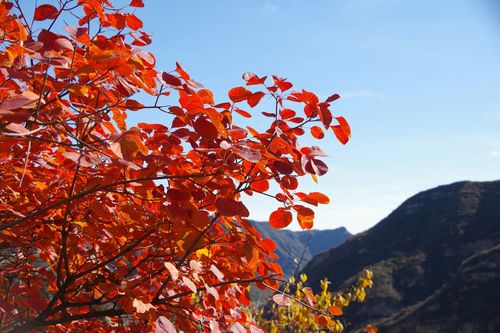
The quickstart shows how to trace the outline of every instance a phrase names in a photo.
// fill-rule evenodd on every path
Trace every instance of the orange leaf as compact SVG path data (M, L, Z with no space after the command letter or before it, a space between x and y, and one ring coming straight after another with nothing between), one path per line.
M324 133L322 129L318 126L313 126L311 129L311 133L314 138L318 139L322 139L324 137Z
M247 264L251 267L255 267L258 262L259 258L259 251L250 243L245 243L244 247L245 257Z
M343 315L343 310L338 307L333 305L328 308L328 312L333 316L339 316Z
M143 22L134 15L133 14L130 14L126 15L126 23L129 28L133 30L137 30L143 27Z
M372 325L368 325L364 328L363 332L368 333L377 333L378 331L377 327L376 327Z
M42 4L35 9L34 16L34 20L37 21L41 21L49 19L54 19L58 16L59 10L55 7L51 5L47 4Z
M260 240L259 245L267 252L272 252L276 249L276 245L274 241L271 239L267 238Z
M228 93L229 98L235 103L247 100L252 94L253 93L249 90L243 87L236 87L231 89Z
M351 133L351 130L349 125L346 120L342 117L335 117L335 118L339 123L339 125L336 125L331 127L338 140L343 144L345 144L349 141Z
M292 214L290 211L286 210L283 208L279 208L279 209L271 213L269 220L271 227L278 229L287 227L291 222L292 220Z
M214 104L214 100L213 93L208 89L200 89L197 93L205 104L209 104L212 105Z
M319 315L315 318L315 322L320 325L324 326L328 325L331 320L330 319L330 318L323 315Z
M180 96L179 101L182 107L186 109L191 114L196 114L204 111L204 104L200 97L196 94L192 95L188 95L188 94L182 91L178 91Z
M309 193L308 197L316 201L317 203L322 204L329 204L330 202L329 197L323 194L324 193L316 192L313 192Z
M299 224L300 225L302 229L311 229L313 225L314 215L315 215L313 210L309 208L298 205L295 205L293 208L298 207L297 213L297 217Z

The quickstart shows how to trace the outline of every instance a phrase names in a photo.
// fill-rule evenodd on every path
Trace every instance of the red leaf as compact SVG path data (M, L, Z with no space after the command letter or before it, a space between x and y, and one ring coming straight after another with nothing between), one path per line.
M166 83L172 86L177 87L182 85L182 83L179 78L176 77L166 72L163 72L162 74L162 78L165 82Z
M298 179L297 181L296 177L293 177L286 175L288 176L284 176L280 183L283 187L290 190L294 190L297 189L298 185Z
M288 109L285 108L280 111L280 115L282 119L289 119L295 117L296 113L294 110Z
M345 144L349 141L349 135L344 131L340 125L336 125L331 127L335 135L339 141L340 143Z
M142 103L141 103L135 100L131 99L127 99L125 103L126 108L133 111L137 111L145 107L144 106Z
M324 137L324 133L322 129L321 128L317 126L313 126L311 129L311 133L314 138L318 139L322 139Z
M260 91L254 93L248 98L247 102L250 107L255 107L265 95L265 93L264 93Z
M275 116L275 114L274 113L266 112L261 112L264 116L274 118Z
M132 0L130 4L129 5L129 6L134 7L144 7L144 5L143 0Z
M202 100L197 94L189 95L183 91L179 91L179 97L180 95L179 101L182 107L186 109L191 114L195 114L200 113L204 111L204 104Z
M318 104L319 100L316 94L313 93L305 90L303 88L302 93L302 97L301 99L304 103L309 104L315 105Z
M246 118L250 118L252 117L251 114L244 110L240 109L236 107L235 106L234 111L237 113Z
M248 86L253 85L264 84L266 79L267 79L267 76L260 78L256 75L252 73L248 72L247 72L243 74L243 78Z
M341 117L335 117L335 118L338 122L343 131L347 134L346 135L350 137L351 133L351 131L350 127L348 123L345 119L346 118L339 116Z
M333 117L329 109L324 105L319 105L320 108L319 113L320 119L326 130L329 127L332 121Z
M282 208L279 208L279 209L271 213L269 220L271 227L278 229L287 227L292 221L292 213L289 211Z
M37 21L41 21L49 19L54 19L58 16L59 10L55 7L51 5L47 4L44 4L39 6L35 9L34 16L34 20Z
M195 131L203 137L209 139L214 139L218 137L219 133L216 127L209 121L203 117L199 117L194 123L193 126Z
M294 85L291 83L286 81L286 79L281 78L277 76L273 75L272 78L275 85L283 92L291 88Z
M266 192L269 188L269 182L265 179L262 180L254 181L250 184L250 188L257 191L262 192Z
M233 199L227 198L218 198L215 203L215 205L221 215L226 216L236 216L249 217L249 211L242 202Z
M126 23L129 28L133 30L137 30L143 27L143 22L134 15L132 14L128 14L126 17Z
M324 102L328 103L332 102L340 98L340 95L338 94L334 94L330 96L326 99L326 101Z
M297 117L293 118L288 120L288 121L299 124L303 122L304 120L304 118L300 117Z
M305 166L305 171L314 174L321 176L325 174L328 170L328 166L322 161L317 159L312 159L306 163Z
M274 169L278 172L282 174L288 175L293 173L293 169L291 165L282 161L275 161L273 164Z
M228 93L229 98L234 102L239 102L247 100L252 94L253 93L249 90L243 87L236 87L231 89Z

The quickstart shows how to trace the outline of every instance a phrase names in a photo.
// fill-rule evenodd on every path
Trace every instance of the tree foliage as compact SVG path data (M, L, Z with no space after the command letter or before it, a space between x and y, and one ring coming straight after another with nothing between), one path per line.
M151 36L141 30L143 23L135 14L143 0L134 0L127 6L116 8L107 0L67 0L35 6L35 2L0 0L0 324L1 330L22 332L50 327L51 331L101 331L119 327L121 331L147 331L156 327L159 332L207 330L215 333L227 329L257 329L241 307L249 304L248 284L253 283L262 288L277 288L282 269L275 263L274 242L263 238L245 219L249 214L241 195L264 195L276 201L278 209L270 215L270 224L279 229L290 224L294 218L304 230L313 227L314 212L310 207L328 203L328 198L319 192L305 193L299 191L299 177L309 175L316 179L327 172L327 165L320 159L327 154L316 146L302 146L299 139L308 132L317 140L330 128L341 143L347 142L351 132L344 118L332 115L330 104L340 97L336 93L322 102L310 90L292 90L292 83L278 76L262 77L249 73L243 74L244 85L228 90L228 101L216 102L211 91L194 80L179 63L171 72L155 69L155 56L143 48L151 43ZM255 108L264 100L274 102L271 109L266 107L260 115L264 129L258 130L245 125L244 119L257 115ZM139 123L132 127L127 126L127 115L132 112L155 113L158 123ZM137 100L139 91L151 97ZM277 194L269 190L272 183L277 184Z
M305 285L307 278L307 274L300 274L298 281L293 277L284 283L284 287L273 295L274 304L272 309L251 307L249 312L260 327L271 333L287 332L294 333L325 332L339 333L343 331L344 326L339 318L343 315L343 310L352 302L364 302L366 295L366 289L372 287L372 279L373 275L371 271L366 270L360 274L357 282L347 290L336 292L329 291L330 282L325 278L321 281L320 292L315 295L311 288ZM366 326L365 333L376 333L377 329L372 326Z

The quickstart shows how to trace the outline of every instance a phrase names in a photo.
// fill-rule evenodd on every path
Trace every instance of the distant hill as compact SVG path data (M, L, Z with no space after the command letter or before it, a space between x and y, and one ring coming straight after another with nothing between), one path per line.
M313 288L317 288L320 280L325 276L337 286L348 285L365 266L374 272L374 288L369 291L366 304L354 304L346 310L347 320L353 323L351 331L368 323L375 323L382 332L400 333L435 332L500 332L500 270L500 181L490 182L461 182L435 188L418 194L409 199L386 218L368 231L354 236L339 246L314 257L304 269Z
M285 275L289 276L293 274L297 268L300 261L299 270L303 268L306 263L315 255L321 252L337 246L353 235L343 227L335 229L321 230L293 231L273 228L266 222L251 222L262 235L265 238L269 238L275 241L277 248L276 252L279 257L278 261L283 268Z

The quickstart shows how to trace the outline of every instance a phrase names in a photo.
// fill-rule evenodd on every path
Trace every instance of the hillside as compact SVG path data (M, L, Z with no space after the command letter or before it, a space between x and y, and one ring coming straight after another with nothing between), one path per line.
M281 265L286 275L292 275L295 271L300 261L300 269L315 255L321 252L337 246L346 240L352 235L343 227L335 229L322 230L293 231L281 229L274 229L266 222L253 222L253 224L263 237L273 239L277 246L277 253L279 257L278 261Z
M387 217L370 230L352 237L340 246L315 256L303 270L309 275L312 288L318 286L319 280L325 276L337 286L348 285L358 272L367 267L374 271L374 287L369 293L366 303L350 307L346 318L358 326L375 322L389 332L462 332L456 327L462 327L464 332L491 332L500 331L500 320L493 318L491 312L479 310L474 317L462 315L475 303L477 309L498 309L498 298L484 297L472 300L474 287L482 295L498 295L498 268L500 264L498 252L494 247L500 243L500 181L490 182L461 182L435 188L418 194L409 199ZM479 329L476 324L480 321L487 323ZM450 320L451 313L455 313L458 318ZM444 322L454 323L449 328ZM423 325L421 329L417 329L417 323Z

